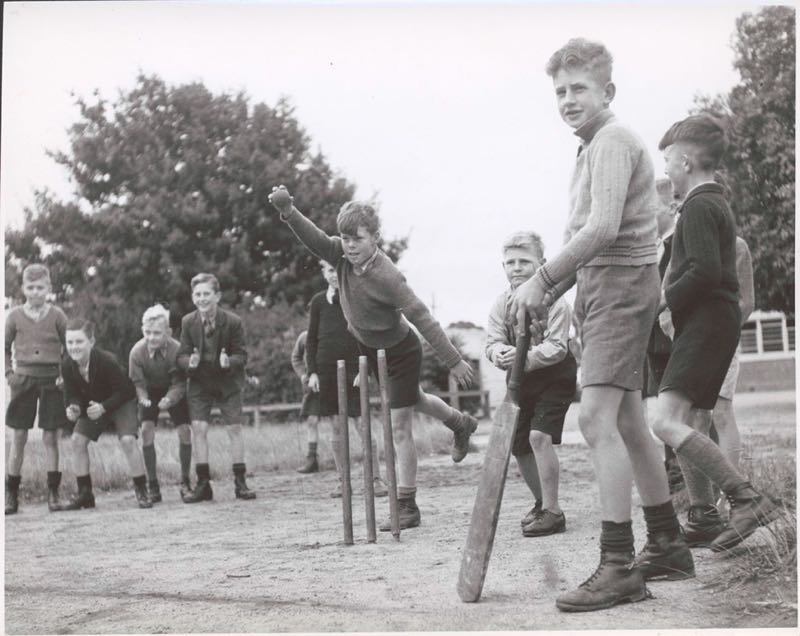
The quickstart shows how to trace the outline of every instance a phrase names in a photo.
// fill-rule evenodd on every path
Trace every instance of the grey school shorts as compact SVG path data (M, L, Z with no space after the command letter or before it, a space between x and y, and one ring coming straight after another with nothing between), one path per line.
M641 391L643 384L643 371L650 332L655 321L660 294L660 280L656 264L640 266L590 266L580 268L577 273L577 289L575 303L575 314L582 343L581 374L581 386L610 385L633 391Z

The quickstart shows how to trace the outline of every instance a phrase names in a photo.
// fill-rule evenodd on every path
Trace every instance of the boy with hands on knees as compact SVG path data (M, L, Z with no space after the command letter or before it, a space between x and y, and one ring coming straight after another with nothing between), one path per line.
M532 345L528 353L519 393L520 411L512 452L525 481L535 498L535 505L522 520L522 536L537 537L566 531L566 519L558 503L559 463L553 446L561 443L565 416L575 392L577 369L576 361L569 349L570 307L564 299L557 299L549 311L545 337L539 345ZM516 232L505 241L503 247L503 266L511 287L499 296L492 307L489 317L485 353L490 362L500 369L510 371L516 352L516 333L509 325L507 313L509 299L516 288L532 276L544 260L544 248L540 237L532 232Z
M181 470L181 496L186 496L190 490L190 471L192 446L189 414L186 399L186 377L176 364L180 343L172 337L169 325L169 310L158 304L147 309L142 316L142 338L132 348L129 355L129 375L135 386L139 405L139 417L142 429L142 450L148 477L148 492L151 502L156 503L162 500L157 473L157 460L155 446L155 429L160 411L168 411L178 433Z
M68 320L66 327L66 345L68 356L61 364L67 419L75 424L72 440L73 463L78 485L78 492L62 510L74 510L96 507L92 487L88 446L90 441L97 441L106 428L113 427L126 457L133 482L137 503L140 508L151 508L152 504L148 498L143 458L137 442L138 429L136 389L122 367L111 353L95 347L94 323L78 318Z
M459 463L468 452L469 438L477 427L477 421L468 414L457 411L435 396L423 392L419 384L422 356L421 344L408 322L416 326L462 386L471 385L474 371L460 355L422 301L416 296L394 264L379 248L380 220L373 206L366 202L351 201L343 205L336 220L340 237L329 237L294 207L292 196L282 187L274 188L269 200L305 246L319 258L332 264L337 270L341 307L351 332L358 341L361 354L367 356L371 371L377 375L377 350L386 350L389 384L388 389L397 458L398 496L401 530L420 525L420 512L416 502L417 457L412 428L414 412L418 411L442 421L454 434L452 459ZM392 527L388 519L380 525L381 531L389 531Z
M211 486L207 435L211 411L214 404L220 409L222 421L226 424L231 446L234 480L234 491L236 499L251 500L257 496L247 485L242 426L242 391L246 382L245 369L247 358L244 329L240 317L218 306L221 296L218 279L210 273L199 273L191 279L192 299L197 309L183 317L177 364L188 375L187 398L191 420L197 482L195 489L182 498L186 504L213 500L213 491Z

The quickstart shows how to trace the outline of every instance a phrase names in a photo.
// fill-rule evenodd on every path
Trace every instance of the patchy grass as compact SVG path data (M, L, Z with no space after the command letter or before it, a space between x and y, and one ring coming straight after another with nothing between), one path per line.
M259 427L249 426L244 428L245 456L249 474L293 469L303 463L307 448L306 424L295 420L281 423L264 422ZM92 482L95 489L102 491L131 488L126 459L114 434L103 434L98 442L89 445ZM43 500L46 496L46 469L44 448L39 437L32 434L26 446L20 493L23 500ZM155 444L157 453L159 480L163 485L176 484L180 481L179 444L176 430L169 428L158 428L156 432ZM437 421L423 416L417 416L414 425L414 436L419 456L450 453L453 434ZM224 426L211 426L208 436L210 466L213 479L226 479L232 472L228 437ZM69 440L63 437L60 441L63 493L76 491L75 475L72 469ZM323 469L333 469L334 464L330 441L330 425L321 423L318 455ZM351 463L361 462L363 456L360 438L352 425L350 431ZM372 416L372 434L378 445L380 458L383 459L383 432L380 417ZM10 436L7 428L6 437L6 458L10 445Z

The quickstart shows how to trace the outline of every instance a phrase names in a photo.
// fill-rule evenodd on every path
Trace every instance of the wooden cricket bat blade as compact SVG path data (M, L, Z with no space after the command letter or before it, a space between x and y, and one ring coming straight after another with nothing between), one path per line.
M481 472L466 543L463 553L457 589L460 599L465 602L476 602L480 598L492 550L502 499L513 438L519 412L519 406L507 399L498 408L495 414Z

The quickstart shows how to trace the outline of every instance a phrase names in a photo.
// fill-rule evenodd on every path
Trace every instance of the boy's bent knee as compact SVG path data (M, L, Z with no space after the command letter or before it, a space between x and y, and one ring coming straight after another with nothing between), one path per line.
M549 434L533 430L535 431L531 431L531 444L534 450L543 451L553 447L552 438Z

